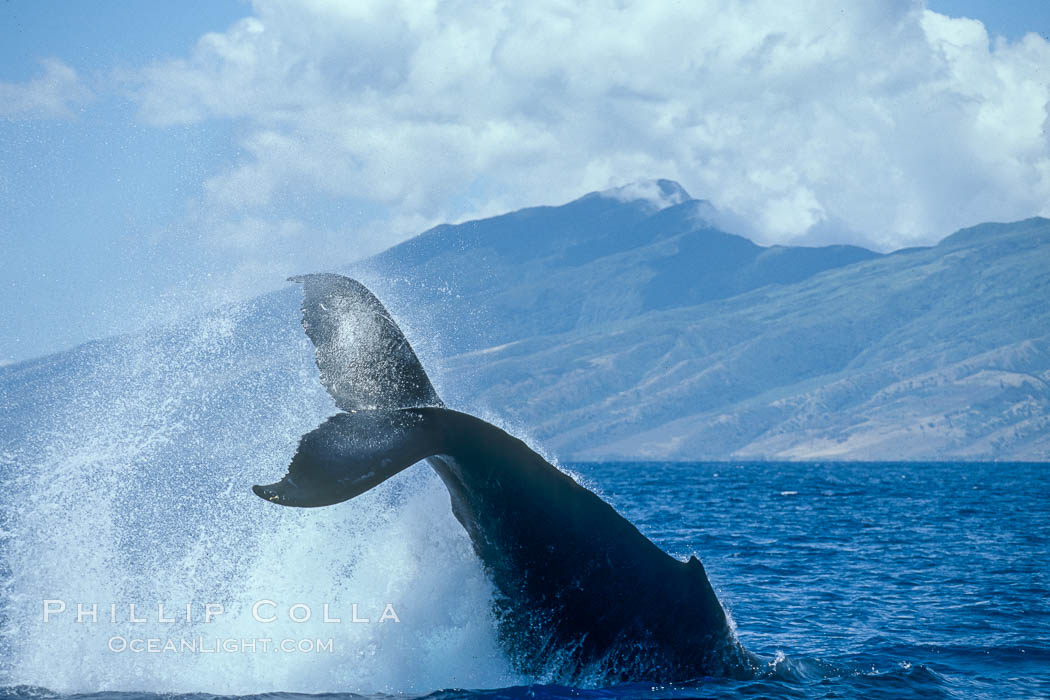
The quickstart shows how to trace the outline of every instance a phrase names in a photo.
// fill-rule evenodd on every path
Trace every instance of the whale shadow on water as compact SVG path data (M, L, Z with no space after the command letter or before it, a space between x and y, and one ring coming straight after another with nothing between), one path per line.
M525 675L575 683L680 682L708 676L751 678L761 673L763 662L740 645L699 560L678 561L661 550L603 500L552 465L517 438L476 417L446 408L396 322L374 295L359 282L327 272L290 278L303 284L302 324L315 346L319 377L341 411L302 437L285 477L273 484L252 487L255 494L273 503L296 507L325 507L356 497L417 462L426 461L447 486L454 515L463 526L492 583L499 641L513 664Z

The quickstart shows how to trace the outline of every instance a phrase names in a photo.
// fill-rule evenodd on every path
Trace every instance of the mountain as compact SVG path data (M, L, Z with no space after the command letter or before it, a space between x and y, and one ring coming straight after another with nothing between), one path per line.
M457 386L478 405L526 426L556 453L583 458L677 458L992 459L1048 459L1050 447L1050 220L1033 219L1013 224L984 225L952 235L933 248L911 250L832 269L793 284L765 286L727 299L639 315L635 318L452 357L445 363Z
M748 239L719 230L711 221L716 209L706 201L692 199L678 183L661 180L591 194L562 206L530 208L484 220L436 227L375 257L351 272L373 280L389 294L412 300L413 318L424 319L429 331L441 335L442 354L452 354L636 317L655 310L679 308L730 297L769 284L791 284L826 270L881 256L867 249L845 245L814 247L759 246Z
M562 206L531 208L484 220L437 227L346 270L372 287L401 323L449 403L500 422L564 459L588 458L1050 459L1050 220L1040 219L967 228L932 246L883 255L854 246L765 247L719 229L716 209L670 181L660 180L585 196ZM142 335L97 341L65 353L0 369L0 401L8 417L0 428L0 456L46 454L90 434L104 446L132 442L137 455L209 478L200 465L257 452L265 466L285 459L297 436L334 410L318 384L310 347L298 323L298 289L291 288Z

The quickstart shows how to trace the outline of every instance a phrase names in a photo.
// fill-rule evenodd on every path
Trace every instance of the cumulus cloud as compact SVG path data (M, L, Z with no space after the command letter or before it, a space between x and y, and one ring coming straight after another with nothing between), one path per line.
M67 118L74 116L74 106L91 98L92 92L82 84L74 70L59 60L51 58L41 61L43 73L26 82L16 83L0 82L0 117L11 119Z
M233 120L243 155L204 184L205 205L243 220L289 196L349 199L376 207L393 237L396 226L423 225L568 198L653 177L676 178L692 194L731 211L765 242L827 238L829 226L856 240L887 248L933 241L957 228L981 221L1050 215L1050 152L1047 130L1050 95L1050 44L1033 33L1019 41L991 40L979 22L942 16L911 0L818 0L803 7L774 0L673 3L550 0L530 3L370 2L256 0L252 16L200 40L189 56L146 68L138 96L142 118L158 126L190 124L212 119Z

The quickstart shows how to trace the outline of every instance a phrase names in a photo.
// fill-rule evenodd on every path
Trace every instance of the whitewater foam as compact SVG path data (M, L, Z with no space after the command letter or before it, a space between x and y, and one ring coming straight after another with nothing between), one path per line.
M47 418L35 425L13 425L5 438L2 559L5 566L2 683L45 686L58 691L130 690L229 693L301 691L419 692L441 687L506 686L516 681L496 642L489 584L449 506L447 493L430 470L418 465L343 507L311 510L278 509L252 496L250 484L284 470L300 436L335 411L317 378L311 346L302 334L290 295L269 307L247 305L166 330L100 343L89 365L54 360L34 370L68 392L37 397L38 406L22 415ZM183 653L112 651L111 639L333 640L331 651ZM261 623L251 616L251 606L262 599L276 602L277 621ZM195 605L191 621L176 613L174 622L157 621L157 604L175 612ZM75 620L77 603L99 604L99 620ZM43 622L44 600L64 600L68 611ZM294 622L285 612L297 602L314 611L307 622ZM207 623L199 613L205 603L222 604L225 612ZM141 623L126 620L129 603L153 614ZM376 620L389 603L401 622ZM324 622L321 610L326 603L342 623ZM348 623L353 604L370 623ZM110 622L110 603L123 611Z

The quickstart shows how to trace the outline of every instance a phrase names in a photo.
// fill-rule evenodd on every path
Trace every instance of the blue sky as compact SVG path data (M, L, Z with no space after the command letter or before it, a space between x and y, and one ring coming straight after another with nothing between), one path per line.
M952 16L973 18L982 22L990 34L1003 36L1012 40L1020 39L1029 32L1034 32L1046 39L1050 39L1050 4L1042 0L1012 0L1008 1L986 0L931 0L926 3L927 7L940 13Z
M228 2L138 3L53 3L0 1L0 243L4 247L0 363L22 360L112 333L128 331L280 286L288 273L324 268L369 254L434 224L571 199L587 191L652 177L675 177L692 193L736 214L743 233L764 242L809 243L843 240L883 249L935 241L961 225L1050 213L1050 163L1045 126L1050 60L1050 2L931 2L858 0L846 11L830 1L787 12L769 0L719 9L721 2L685 12L652 2L615 10L596 0L568 8L537 3L492 9L453 4Z
M5 333L0 345L0 360L17 360L66 347L91 338L140 326L152 313L159 297L196 266L209 264L193 247L154 233L179 217L187 198L219 159L233 157L230 129L219 124L172 130L142 128L137 122L135 105L113 84L115 72L132 72L151 62L187 53L204 31L222 30L251 9L240 2L186 2L177 15L164 16L148 3L101 2L54 4L13 0L0 4L0 19L4 40L0 44L0 82L24 83L43 73L41 61L55 58L74 68L95 96L81 101L71 118L0 121L0 176L5 204L0 227L5 253L3 303ZM185 257L190 264L170 264Z

